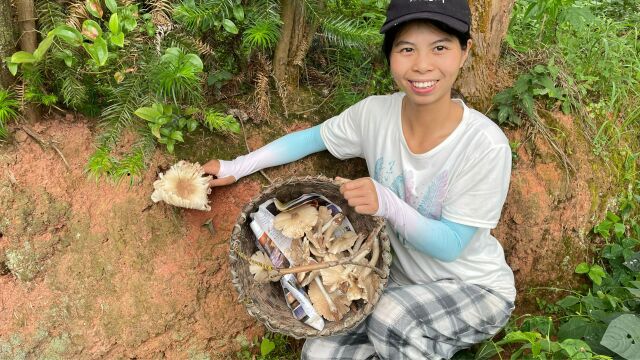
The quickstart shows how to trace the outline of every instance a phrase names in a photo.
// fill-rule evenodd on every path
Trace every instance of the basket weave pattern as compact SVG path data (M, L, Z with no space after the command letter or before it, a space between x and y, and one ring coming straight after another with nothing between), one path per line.
M255 243L255 238L249 226L249 214L256 211L259 205L274 197L283 202L289 201L307 193L317 193L323 195L340 207L352 224L357 232L369 233L384 221L381 218L357 214L347 203L339 192L339 185L333 180L319 175L319 177L300 177L277 181L265 189L244 207L232 231L230 249L230 265L232 281L239 294L239 302L244 303L249 314L265 325L269 330L297 338L303 338L335 335L346 332L354 328L370 314L378 301L387 282L391 260L390 243L384 228L378 235L381 247L381 254L377 266L384 274L371 302L367 303L361 300L354 302L356 310L351 310L339 321L325 321L324 329L319 331L294 318L284 299L283 291L279 282L265 283L256 283L249 271L249 264L239 256L238 251L249 257L258 249Z

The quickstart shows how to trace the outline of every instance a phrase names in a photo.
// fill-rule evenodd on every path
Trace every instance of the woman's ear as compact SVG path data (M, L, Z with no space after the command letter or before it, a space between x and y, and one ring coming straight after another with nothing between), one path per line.
M470 53L472 45L472 41L470 38L467 42L466 50L465 48L462 53L462 57L461 62L459 68L462 68L464 65Z

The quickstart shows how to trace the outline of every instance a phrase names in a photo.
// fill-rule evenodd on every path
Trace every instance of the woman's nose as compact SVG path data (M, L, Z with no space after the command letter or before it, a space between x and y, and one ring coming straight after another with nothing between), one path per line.
M429 56L429 54L425 54L423 53L415 57L415 60L413 66L413 70L417 72L427 72L433 69L433 65L432 60Z

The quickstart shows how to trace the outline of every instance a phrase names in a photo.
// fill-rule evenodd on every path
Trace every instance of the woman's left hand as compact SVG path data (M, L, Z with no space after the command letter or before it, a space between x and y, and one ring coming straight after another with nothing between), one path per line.
M347 181L340 186L340 191L343 196L348 202L348 204L354 208L357 213L369 215L373 215L377 212L379 207L378 198L375 186L372 179L368 177L361 178L354 180L343 179L336 176L337 180Z

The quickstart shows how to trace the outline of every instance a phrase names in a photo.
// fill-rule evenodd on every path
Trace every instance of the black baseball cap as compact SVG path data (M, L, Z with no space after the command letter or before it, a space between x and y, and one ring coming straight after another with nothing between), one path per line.
M462 33L466 33L470 31L471 17L471 13L467 0L391 0L390 4L387 10L387 18L379 33L385 33L390 29L398 25L411 20L422 19L432 20L440 22Z

